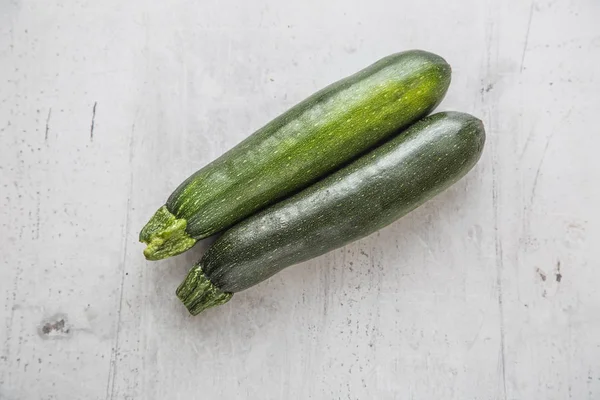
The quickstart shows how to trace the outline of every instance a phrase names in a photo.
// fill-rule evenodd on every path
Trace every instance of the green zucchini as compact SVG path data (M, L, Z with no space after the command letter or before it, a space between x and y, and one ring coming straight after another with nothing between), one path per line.
M141 231L139 240L147 245L144 253L147 259L156 260L176 255L192 247L196 241L222 231L259 210L309 185L377 145L400 129L430 113L442 100L449 86L451 75L450 66L439 56L424 51L414 50L388 56L363 70L325 88L278 117L216 160L192 175L177 188Z
M416 123L396 138L368 153L342 169L293 196L254 215L229 229L213 243L198 264L194 266L177 290L177 295L194 316L206 308L227 302L235 292L244 290L263 281L288 266L313 258L370 234L398 219L451 185L467 173L479 159L485 142L485 133L482 122L469 114L445 112L427 117Z

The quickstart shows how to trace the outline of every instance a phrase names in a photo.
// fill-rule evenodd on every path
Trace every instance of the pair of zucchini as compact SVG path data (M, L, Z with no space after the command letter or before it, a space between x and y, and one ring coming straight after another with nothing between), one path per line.
M235 292L244 290L268 278L284 268L320 255L365 236L391 223L457 181L469 171L480 157L485 139L482 122L467 114L451 112L441 113L426 117L443 99L450 83L451 68L441 57L422 51L409 51L392 55L349 77L330 85L281 115L234 148L184 181L155 214L140 233L140 241L146 243L145 256L152 260L169 257L189 249L198 240L225 230L177 289L177 295L194 315L209 307L227 302Z

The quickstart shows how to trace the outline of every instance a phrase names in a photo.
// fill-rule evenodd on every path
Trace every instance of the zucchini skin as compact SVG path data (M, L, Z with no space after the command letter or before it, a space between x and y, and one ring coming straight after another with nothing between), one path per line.
M271 204L306 187L377 145L398 131L431 112L444 98L451 80L451 69L444 59L434 54L419 50L411 50L386 57L357 73L326 87L275 119L219 158L189 177L171 194L165 205L140 233L140 241L150 244L145 254L148 259L161 259L183 252L192 246L195 241L218 233Z
M339 171L293 196L264 210L234 226L216 240L179 288L177 294L193 315L205 309L204 291L194 291L199 273L222 293L227 295L244 290L261 282L287 267L323 254L375 232L416 208L463 177L479 161L485 142L485 131L481 121L467 113L443 112L422 119L396 138L368 153Z

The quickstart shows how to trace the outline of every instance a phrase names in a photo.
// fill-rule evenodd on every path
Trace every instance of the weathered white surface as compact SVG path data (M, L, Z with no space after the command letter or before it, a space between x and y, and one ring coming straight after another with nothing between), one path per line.
M600 105L600 2L594 0L349 1L130 0L76 1L0 0L0 299L0 399L7 399L370 399L600 399L600 223L599 112ZM191 318L173 292L202 248L164 262L146 263L136 240L139 229L182 178L222 153L282 111L327 84L365 66L386 54L410 48L428 49L444 56L454 67L454 82L442 108L468 111L484 119L488 132L487 148L480 164L461 183L399 222L366 239L308 263L286 270L267 282L234 297L228 304Z

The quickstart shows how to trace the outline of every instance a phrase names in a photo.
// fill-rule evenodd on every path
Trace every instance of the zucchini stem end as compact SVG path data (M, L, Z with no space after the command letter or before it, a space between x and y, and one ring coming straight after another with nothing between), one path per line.
M220 305L229 301L234 293L223 292L208 279L203 272L200 264L196 264L189 272L185 279L180 285L176 291L177 297L181 300L192 315L196 315L208 308Z
M166 206L163 206L154 214L150 220L144 227L140 233L139 240L147 245L144 251L145 259L152 260L158 260L170 257L182 253L194 246L197 240L189 235L186 231L187 223L186 219L178 219L168 210Z

